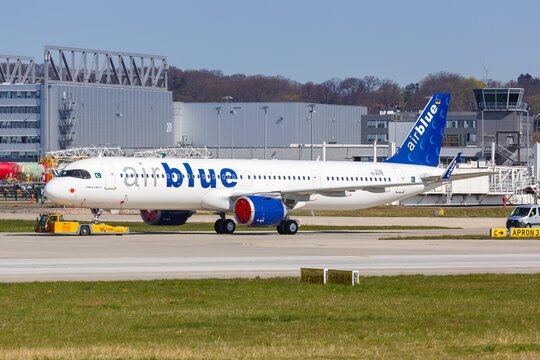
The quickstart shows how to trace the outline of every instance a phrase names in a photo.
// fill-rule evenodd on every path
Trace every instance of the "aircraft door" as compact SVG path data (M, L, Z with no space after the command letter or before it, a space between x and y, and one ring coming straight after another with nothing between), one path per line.
M405 183L405 176L402 169L398 168L394 168L394 171L396 175L397 181L399 183ZM400 187L395 187L395 192L398 193L404 193L404 186L398 186Z
M312 170L311 172L313 188L321 188L321 180L319 171Z
M104 189L109 190L115 190L116 188L116 181L114 169L111 163L104 163L103 166L103 173L105 181Z

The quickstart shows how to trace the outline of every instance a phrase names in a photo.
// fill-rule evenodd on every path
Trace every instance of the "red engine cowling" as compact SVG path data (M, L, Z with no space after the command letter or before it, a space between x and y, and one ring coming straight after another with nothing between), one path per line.
M149 225L170 226L176 226L185 224L188 218L196 212L192 210L140 210L141 217L145 223Z

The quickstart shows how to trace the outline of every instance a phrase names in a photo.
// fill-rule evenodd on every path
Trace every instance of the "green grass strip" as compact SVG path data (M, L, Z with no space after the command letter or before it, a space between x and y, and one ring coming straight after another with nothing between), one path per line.
M140 222L107 222L107 224L114 226L129 226L131 232L181 232L204 231L214 231L214 223L203 223L189 222L180 226L156 226L150 225ZM380 230L400 230L445 229L452 229L448 227L430 226L321 226L305 225L300 227L300 231L332 231L336 230L345 231ZM35 221L27 220L0 220L0 232L30 232L34 231ZM237 226L236 231L275 231L275 227L249 227Z
M319 285L300 283L297 278L226 280L171 280L153 281L6 283L0 285L0 358L5 359L301 359L533 359L540 358L540 315L537 301L540 297L540 274L509 275L479 274L481 275L361 277L359 286Z

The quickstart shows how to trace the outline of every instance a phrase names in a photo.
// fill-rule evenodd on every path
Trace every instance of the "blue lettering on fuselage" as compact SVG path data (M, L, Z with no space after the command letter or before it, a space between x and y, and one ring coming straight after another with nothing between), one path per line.
M183 173L178 169L170 166L164 162L162 164L165 174L167 180L166 185L168 187L179 187L182 185ZM238 177L236 172L229 168L222 168L218 177L224 187L230 188L236 186ZM206 188L216 188L216 175L214 169L208 169L208 176L204 169L196 169L198 170L201 187ZM195 187L195 176L191 166L187 163L183 163L188 180L188 187Z
M168 164L164 163L162 163L162 165L165 171L166 175L166 181L167 187L180 187L183 181L183 179L182 174L179 169L173 168L169 168Z

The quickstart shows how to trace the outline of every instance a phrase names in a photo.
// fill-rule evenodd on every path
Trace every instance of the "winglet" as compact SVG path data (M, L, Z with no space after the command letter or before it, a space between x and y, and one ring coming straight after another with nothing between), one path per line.
M442 176L441 177L442 180L447 180L449 179L457 164L457 163L459 160L462 153L460 152L459 152L449 165Z

